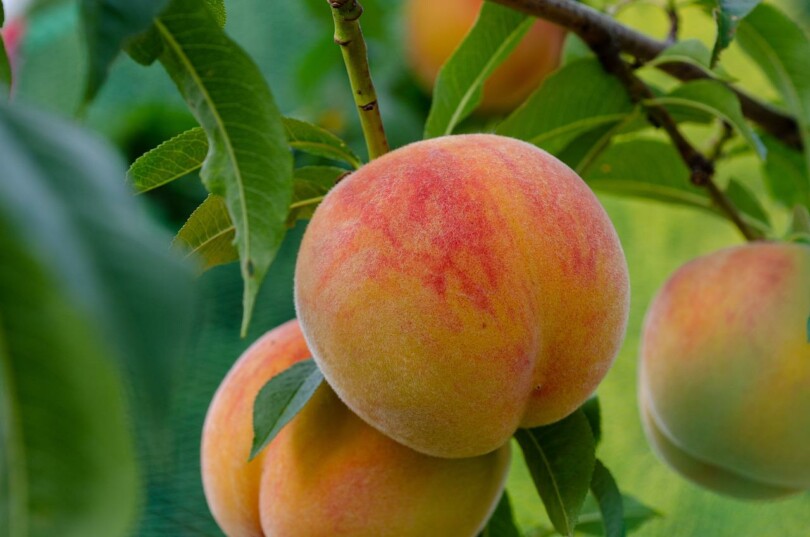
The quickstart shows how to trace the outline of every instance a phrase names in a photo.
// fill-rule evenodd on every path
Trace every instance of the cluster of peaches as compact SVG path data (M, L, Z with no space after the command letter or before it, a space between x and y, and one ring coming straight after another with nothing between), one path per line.
M295 298L298 318L267 333L244 353L220 386L208 412L202 440L202 470L207 501L220 527L229 537L426 536L474 537L484 527L502 492L510 459L509 442L516 429L553 423L572 413L592 394L609 369L623 341L630 304L627 265L614 227L588 185L558 159L524 142L493 135L459 135L415 143L378 158L340 182L321 203L307 228L296 265ZM673 467L701 485L737 496L767 499L810 488L810 346L806 326L810 312L810 248L796 244L759 243L721 251L687 264L663 287L647 314L641 352L640 397L645 431L659 454ZM267 381L296 363L312 356L326 379L297 416L249 463L254 398Z

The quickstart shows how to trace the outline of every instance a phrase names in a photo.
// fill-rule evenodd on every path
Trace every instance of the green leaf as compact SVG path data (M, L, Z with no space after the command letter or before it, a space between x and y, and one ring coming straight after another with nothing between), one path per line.
M561 148L579 134L604 125L612 125L623 120L634 108L623 86L613 77L607 74L596 59L590 58L570 63L552 75L517 109L497 127L496 133L520 139L554 152L554 147Z
M483 84L487 78L506 58L519 42L534 21L532 17L491 2L485 2L473 27L439 72L434 88L432 103L424 133L424 139L451 134L456 126L474 110L481 100Z
M720 82L709 80L698 80L680 85L667 95L650 100L651 103L662 105L676 110L680 108L692 109L709 114L719 118L734 127L737 131L748 143L761 159L765 158L767 152L765 146L748 124L743 115L738 98L730 89Z
M209 147L206 132L201 128L195 127L165 142L141 156L134 162L127 173L128 179L138 193L145 192L169 183L201 168L206 158ZM292 148L312 154L345 162L357 168L361 165L360 160L342 140L324 129L312 124L292 118L282 118L288 142Z
M564 535L573 536L578 514L583 504L590 484L595 462L595 443L587 417L580 409L564 419L551 425L529 429L519 429L515 436L523 451L527 466L552 523L557 531Z
M627 532L630 533L640 528L644 523L661 516L661 514L640 502L632 496L626 495L621 495L623 524ZM605 536L605 526L603 522L603 516L598 503L591 494L589 495L581 512L579 523L576 531L591 535Z
M802 153L787 146L771 136L763 135L763 141L767 149L767 159L764 165L763 176L770 193L774 199L786 207L791 207L799 203L810 208L810 177Z
M135 161L127 172L127 178L137 192L142 193L153 189L173 181L201 168L208 151L208 144L205 132L202 128L196 127L180 134L164 142L157 147L144 154Z
M715 0L717 3L717 7L714 11L717 27L717 38L712 52L711 61L711 66L717 62L722 51L728 47L732 41L740 23L762 0Z
M12 225L0 220L0 247L5 254L0 269L0 534L9 537L33 537L99 535L126 536L134 517L139 492L131 433L127 428L122 382L90 322L46 274L47 266L34 259Z
M608 470L598 458L595 465L590 487L592 492L598 503L606 537L625 537L626 533L624 518L622 497L614 479Z
M615 194L649 199L701 209L724 218L725 214L714 205L707 191L692 185L689 176L689 171L675 148L669 143L648 139L636 139L616 143L599 155L583 176L586 181L593 189ZM750 199L746 201L741 208L745 222L766 233L769 229L761 220L756 208L752 209ZM745 209L753 210L753 214L749 214ZM735 187L735 196L740 190Z
M0 158L7 173L0 182L0 250L5 253L0 268L0 510L0 535L50 536L127 535L137 504L137 484L132 442L127 426L134 419L140 430L154 433L137 439L144 450L154 450L167 430L166 412L178 373L191 308L191 272L166 252L166 237L140 209L121 180L125 169L109 147L76 128L42 114L0 104ZM119 373L126 372L128 391L123 390ZM124 409L124 393L129 395L131 407Z
M174 239L173 244L187 252L187 257L195 254L201 260L203 271L216 266L233 262L239 259L238 252L234 244L235 234L235 228L228 212L224 198L220 196L211 194L203 202L191 215Z
M598 445L601 440L602 433L601 426L601 407L598 397L594 395L587 400L582 406L581 408L587 419L591 428L594 438L595 445Z
M209 138L210 151L201 171L201 177L210 193L223 196L236 229L236 245L239 252L244 285L242 334L246 333L258 291L286 232L286 218L292 194L292 162L281 117L270 91L259 69L241 48L224 34L209 9L194 0L172 0L169 8L155 23L166 45L161 60Z
M302 362L298 362L266 383L256 396L253 415L254 436L250 457L251 461L281 430L306 404L321 384L324 377L313 360L309 359Z
M790 230L794 233L805 233L810 234L810 210L803 206L798 205L794 208Z
M200 259L203 271L216 266L233 262L239 259L238 252L234 244L235 229L223 197L212 194L194 211L175 237L174 245L185 251L187 256L195 255ZM290 206L287 225L293 225L297 220L310 218L317 206L335 182L348 173L346 169L326 166L311 166L299 168L295 172L293 201Z
M631 132L648 126L647 120L642 113L640 107L636 107L633 111L622 120L617 122L607 123L577 136L561 149L556 151L555 155L569 166L582 177L602 153L608 148L613 137L626 132Z
M26 234L26 240L37 247L47 265L59 269L55 275L85 308L95 324L95 328L115 350L128 374L133 400L133 415L156 433L156 438L143 438L144 445L160 442L158 435L167 433L166 409L171 403L172 388L182 365L180 359L191 308L192 285L190 267L170 255L165 246L169 239L142 211L123 182L114 179L124 175L124 169L109 148L75 128L23 110L7 113L6 136L0 151L5 150L0 158L7 169L16 171L4 178L0 193L15 201L12 223Z
M669 143L645 138L616 143L598 157L583 177L590 186L595 189L616 194L634 196L707 209L712 205L705 191L692 185L689 179L689 172L678 153Z
M785 240L810 244L810 211L805 206L797 205L794 208L790 226ZM808 320L808 341L810 341L810 317Z
M678 41L669 46L646 65L651 66L674 62L680 62L692 64L705 70L710 70L711 62L711 53L707 47L698 39L685 39L687 40Z
M765 228L770 228L770 218L757 197L746 185L733 178L731 178L725 192L737 208L750 217L760 222L761 226Z
M521 537L520 533L515 522L509 497L507 491L504 490L498 503L486 526L479 537Z
M721 66L712 66L711 51L705 46L703 42L697 39L684 39L686 40L676 42L668 47L661 53L652 60L646 63L643 67L651 67L674 62L690 64L700 69L707 75L713 78L729 81L733 81L733 77L723 70Z
M320 201L337 182L349 173L347 169L325 166L305 166L294 171L294 193L288 217L288 225L293 225L298 220L311 218Z
M796 118L804 148L804 162L805 174L810 173L810 69L807 69L807 60L810 56L810 41L807 36L795 22L771 5L761 4L739 25L737 40L744 52L754 60L779 92L789 112Z
M302 102L316 102L320 93L328 83L326 79L334 72L338 71L341 67L342 59L340 50L335 45L333 34L324 28L318 39L306 45L305 50L296 63L294 80L296 92ZM331 14L320 5L321 0L317 0L318 6L318 13L325 13L331 26L332 21Z
M148 29L153 19L161 11L167 0L81 0L81 12L89 60L88 77L84 100L90 101L97 93L107 76L110 66L121 50L126 40Z
M315 155L348 163L355 169L359 168L362 164L359 158L344 141L328 131L320 127L307 122L292 118L284 117L283 121L288 142L292 148Z
M153 24L141 33L129 39L125 44L125 51L137 62L143 65L150 65L160 56L163 51L163 41L157 28ZM205 5L209 8L221 29L225 27L226 21L226 12L224 0L204 0ZM166 0L162 0L164 4Z

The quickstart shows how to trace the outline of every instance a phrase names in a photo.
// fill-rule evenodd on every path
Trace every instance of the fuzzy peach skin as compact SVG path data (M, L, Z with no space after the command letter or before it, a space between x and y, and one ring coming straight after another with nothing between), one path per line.
M810 247L796 244L756 243L723 250L694 260L677 270L655 297L645 319L641 351L640 402L648 438L663 460L694 482L716 491L743 498L772 498L810 488L810 345L806 328L810 314Z
M268 380L297 362L309 358L311 354L301 334L297 321L291 321L268 332L251 345L234 365L219 387L209 407L203 429L201 451L201 469L204 488L209 507L220 528L230 537L262 537L258 498L261 476L266 449L248 464L253 436L253 405L255 397Z
M427 92L431 90L440 69L472 27L483 4L483 0L408 0L405 6L406 40L408 60L419 82ZM565 37L565 29L543 20L537 20L510 55L492 74L485 84L483 98L479 109L484 112L498 112L509 111L521 103L559 64Z
M506 443L517 428L553 423L574 411L593 392L609 368L621 344L628 314L628 275L624 256L613 226L593 193L573 171L549 154L527 143L494 135L465 135L440 138L412 144L376 159L339 183L319 206L305 234L296 266L295 299L303 330L315 358L331 386L355 413L388 436L423 453L445 457L464 457L484 454Z
M202 465L206 497L218 523L229 537L421 537L427 535L446 535L450 537L474 537L486 522L502 492L510 459L509 446L483 456L459 460L439 459L423 455L390 440L352 414L324 382L309 402L253 462L247 463L252 437L252 402L260 387L289 365L309 356L298 324L294 320L266 334L240 358L222 384L209 409L203 435Z

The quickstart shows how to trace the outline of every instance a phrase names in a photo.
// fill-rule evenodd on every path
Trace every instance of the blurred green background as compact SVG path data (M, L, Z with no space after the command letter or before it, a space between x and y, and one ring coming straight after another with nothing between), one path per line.
M655 203L602 196L603 201L618 230L629 262L632 287L631 317L626 341L614 367L598 391L602 404L603 441L597 454L613 472L622 491L634 496L664 515L640 528L636 536L810 536L810 492L781 502L743 503L703 491L677 476L655 458L644 440L636 407L636 362L640 329L647 304L667 276L686 260L742 241L730 224L711 216ZM221 535L206 508L199 475L199 437L206 407L227 369L251 341L267 330L293 317L292 278L296 251L304 226L300 225L290 232L261 292L249 337L239 339L242 285L236 265L217 268L201 276L204 298L196 319L194 340L187 350L187 372L169 410L175 438L160 460L145 460L147 492L136 534L142 536ZM316 122L346 138L359 154L365 154L338 48L333 45L329 11L323 0L227 0L227 32L250 53L266 75L283 114ZM122 56L98 98L78 120L112 140L129 161L195 123L159 65L145 68ZM78 114L85 67L76 2L49 1L36 3L23 46L24 55L15 98L72 117ZM430 101L418 91L404 63L401 1L365 0L363 23L370 50L370 62L391 144L395 147L419 139ZM190 177L143 197L156 220L175 232L205 194L197 178ZM518 522L525 528L549 524L516 449L509 487ZM619 12L620 19L657 37L665 36L668 22L659 2L629 2ZM772 99L777 95L735 46L723 58L727 70L741 79L760 97ZM719 169L721 180L733 175L762 193L758 162L749 156L729 161ZM698 37L709 45L714 36L712 21L695 7L683 10L682 37ZM804 0L778 1L810 28L810 4ZM698 138L707 134L696 128L692 134Z

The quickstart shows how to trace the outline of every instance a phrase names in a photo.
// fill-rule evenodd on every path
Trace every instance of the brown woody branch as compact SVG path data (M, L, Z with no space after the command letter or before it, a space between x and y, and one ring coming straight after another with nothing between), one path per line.
M492 1L525 13L545 19L567 28L578 35L582 39L597 53L596 46L603 42L605 34L609 35L620 51L632 55L641 64L651 61L667 48L668 43L654 39L619 23L610 17L573 0L492 0ZM743 113L748 119L758 124L767 132L793 148L801 149L802 143L796 120L773 107L754 98L733 86L729 85L739 98ZM683 81L701 79L709 77L700 68L693 65L679 62L670 62L657 65L658 68Z
M624 86L632 101L643 106L647 113L649 121L666 132L690 171L691 182L697 186L705 188L714 202L738 228L747 240L755 240L761 238L759 233L749 226L744 220L740 212L728 197L713 181L715 171L713 162L694 147L681 132L673 118L663 106L650 103L655 97L648 86L636 75L630 66L621 58L622 42L617 36L632 31L595 11L590 10L599 22L605 19L610 23L597 24L589 19L575 19L585 21L578 25L567 26L576 32L588 45L597 56L606 71L618 78ZM552 9L570 8L576 12L584 12L585 6L566 0L494 0L512 8L512 4L530 4ZM560 23L555 18L547 17L553 22Z

